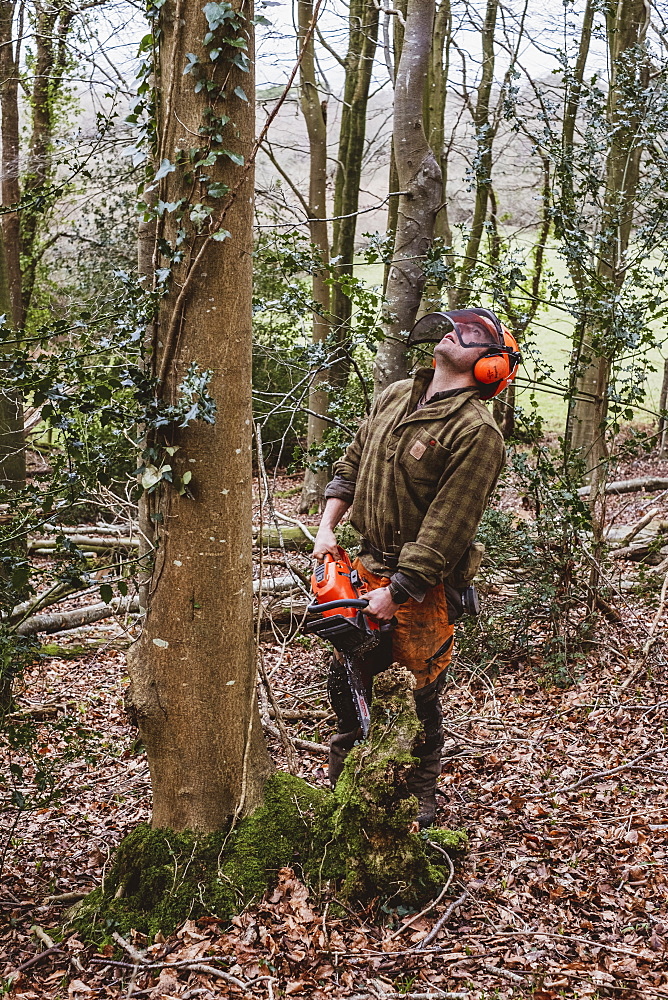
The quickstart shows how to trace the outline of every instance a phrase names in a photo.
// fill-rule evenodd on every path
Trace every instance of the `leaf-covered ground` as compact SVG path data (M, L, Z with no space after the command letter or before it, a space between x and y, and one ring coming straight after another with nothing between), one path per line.
M47 656L30 671L20 692L20 710L42 716L38 757L55 762L55 798L50 804L6 816L0 851L6 846L0 896L2 973L12 998L102 997L333 997L535 997L668 998L668 799L665 619L659 620L657 642L644 662L640 654L651 618L627 614L627 624L606 628L570 687L555 688L526 663L473 672L460 664L444 694L447 737L440 788L438 824L468 830L471 847L443 896L425 914L346 910L333 898L314 901L294 870L282 869L273 890L229 924L212 917L187 924L166 940L148 941L140 935L97 953L73 936L59 940L58 925L72 900L100 882L116 842L150 812L148 768L123 709L124 649L129 637L123 623L105 623L54 638L64 647L81 646L74 658ZM290 733L308 745L322 743L322 752L296 747L303 778L322 786L331 721L324 717L324 653L322 648L266 643L264 664L286 713ZM633 523L649 498L634 497ZM271 737L270 744L280 767L284 751ZM294 517L293 499L285 501L285 513Z

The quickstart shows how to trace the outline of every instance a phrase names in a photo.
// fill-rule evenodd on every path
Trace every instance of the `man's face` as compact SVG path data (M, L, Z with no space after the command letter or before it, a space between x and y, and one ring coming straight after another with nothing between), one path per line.
M494 346L498 343L497 338L481 324L473 324L459 323L458 325L463 345L454 330L448 330L434 349L434 355L438 364L438 359L442 358L450 368L463 373L471 370L478 359L484 356L488 348ZM468 342L482 344L488 344L488 347L469 347L463 346Z

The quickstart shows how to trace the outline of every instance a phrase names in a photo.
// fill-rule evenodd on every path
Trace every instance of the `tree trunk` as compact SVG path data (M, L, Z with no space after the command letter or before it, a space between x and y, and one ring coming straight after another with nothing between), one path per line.
M393 259L387 283L387 311L385 325L385 339L379 346L375 367L375 388L378 393L391 383L406 376L405 334L412 326L420 304L425 279L423 261L433 239L435 217L442 198L441 170L426 139L423 124L423 96L428 69L434 19L434 0L408 0L403 46L396 77L393 138L400 190L410 192L400 196Z
M664 366L662 384L660 395L659 406L660 415L658 423L658 428L659 434L658 439L660 456L663 456L666 449L666 442L668 427L668 420L665 413L668 408L668 358L664 362Z
M69 32L76 13L67 7L40 0L35 6L35 55L34 78L31 100L32 119L28 163L23 185L23 197L25 204L20 216L20 234L22 261L22 325L24 325L29 311L35 284L38 262L37 245L44 218L53 201L53 146L57 104L61 91L66 55L63 43Z
M349 47L345 62L345 80L334 196L332 257L336 259L334 276L344 278L352 276L359 195L366 130L366 115L370 83L377 42L379 12L372 0L350 0L349 15ZM335 280L331 292L331 304L337 360L330 368L330 381L342 390L346 386L350 364L348 360L352 306L351 301L342 284Z
M609 9L606 17L608 51L611 74L608 96L608 119L611 135L606 165L605 197L598 230L600 234L596 252L596 296L599 306L594 323L585 330L581 354L581 367L576 383L578 399L574 407L572 446L582 450L590 479L604 479L603 466L607 453L605 437L608 403L608 388L611 370L611 356L601 352L598 345L615 321L616 301L626 276L626 252L628 248L640 175L640 162L643 149L641 124L645 111L649 78L648 61L643 43L647 28L647 14L644 0L621 0L614 12Z
M189 201L182 219L165 212L164 239L174 242L179 229L186 229L182 262L160 261L173 269L168 294L160 300L154 344L160 398L169 404L178 399L178 385L192 363L212 372L209 390L218 407L214 425L198 420L152 441L157 463L168 462L182 483L187 472L193 476L181 495L167 481L157 484L153 506L158 550L149 588L149 606L142 636L130 653L131 700L147 751L153 788L153 826L205 832L222 829L260 804L269 766L256 700L251 547L251 316L253 172L249 164L239 166L220 149L248 159L252 151L254 112L252 61L248 74L231 63L240 50L225 44L230 22L213 30L213 40L207 49L202 42L209 28L200 0L167 0L160 12L156 94L159 150L174 168L161 179L158 194L164 202ZM243 31L252 49L251 11L243 5ZM188 52L200 59L192 73L183 74ZM182 157L203 132L200 151ZM192 212L193 203L212 210L202 223L202 211ZM191 166L206 156L206 168ZM179 447L172 457L163 449Z
M488 0L482 34L482 66L480 83L478 88L474 119L476 142L475 164L476 192L472 222L459 276L455 305L460 308L467 303L471 292L470 284L473 272L477 264L486 217L491 178L494 129L490 120L490 102L495 66L494 38L498 5L498 0Z
M0 485L6 489L18 490L25 486L26 469L23 407L20 395L6 382L0 393ZM4 242L4 234L0 229L0 315L11 317L12 307ZM0 375L6 367L7 362L0 362Z
M19 75L18 60L21 31L20 25L14 42L14 18L16 3L6 0L0 6L0 111L2 118L1 198L4 211L1 221L5 247L13 327L20 329L23 324L19 232L19 217L17 211L6 211L13 206L17 206L20 200L19 167L19 119L18 96Z
M393 48L394 64L392 68L392 77L393 87L396 83L396 73L401 55L404 33L404 22L395 15L393 30ZM386 230L393 247L396 234L398 215L399 200L398 196L394 196L389 199L387 214ZM388 186L388 192L397 192L399 188L399 181L394 150L394 144L393 139L390 143L390 156ZM388 281L391 264L386 262L383 275L383 295L386 295ZM406 11L406 0L398 0L395 4L396 9L400 10L404 19ZM389 52L385 53L389 64L390 57Z
M326 107L320 100L316 80L313 33L307 34L314 15L313 0L298 0L298 14L300 46L304 48L304 39L307 39L300 66L301 108L306 124L309 142L310 169L309 186L309 222L311 242L317 249L323 268L313 273L312 286L313 297L316 307L313 317L312 343L324 349L329 333L330 288L328 283L329 245L326 198L327 186L327 138ZM324 385L327 377L319 350L312 371L308 402L307 448L310 453L322 445L327 422L318 418L317 414L328 415L329 396ZM324 490L329 477L327 468L314 470L307 467L305 471L300 507L302 513L321 506L324 498Z
M451 19L450 0L442 0L436 11L425 99L425 131L430 146L441 168L442 182L442 201L435 219L434 236L441 239L444 244L444 260L452 266L453 258L451 250L452 238L447 209L447 185L448 151L445 146L445 117L449 63ZM433 282L425 287L420 310L421 315L442 308L443 289Z

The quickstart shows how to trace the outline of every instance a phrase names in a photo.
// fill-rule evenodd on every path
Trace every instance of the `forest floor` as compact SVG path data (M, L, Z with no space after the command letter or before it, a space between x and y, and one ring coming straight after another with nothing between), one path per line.
M443 698L447 738L439 787L438 825L467 830L470 842L445 896L422 915L383 909L345 910L334 898L312 899L296 868L279 871L275 888L230 923L213 916L187 923L166 939L151 942L136 933L126 945L98 950L59 930L68 905L102 880L116 843L151 812L148 767L136 733L124 714L125 650L133 635L133 624L116 619L53 637L59 645L30 668L18 693L20 712L38 714L39 747L49 794L11 815L1 841L0 966L7 995L25 1000L113 997L184 998L334 998L455 997L470 1000L501 998L668 998L668 784L666 724L668 665L662 624L652 652L643 660L641 651L653 613L652 605L629 605L622 625L604 624L597 647L565 688L552 686L550 678L523 662L488 665L486 670L455 663ZM284 709L311 714L288 722L292 736L312 746L297 751L301 776L313 784L325 786L326 744L332 728L325 697L325 650L312 641L264 642L264 664ZM610 517L633 524L652 503L668 518L668 497L637 494L610 502ZM295 478L278 482L280 510L295 517ZM649 474L641 462L622 471L625 477ZM269 738L278 767L284 766L281 746ZM666 476L666 467L653 462L650 472Z

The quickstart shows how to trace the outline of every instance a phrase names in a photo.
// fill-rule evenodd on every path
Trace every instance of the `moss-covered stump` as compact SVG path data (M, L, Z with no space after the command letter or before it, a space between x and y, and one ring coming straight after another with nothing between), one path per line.
M232 831L206 835L140 826L120 843L106 881L70 911L69 922L87 938L105 942L114 930L127 933L132 928L148 934L168 933L185 920L211 914L225 919L262 896L284 866L295 868L317 896L328 883L347 899L367 902L376 898L393 905L416 906L435 895L446 879L450 869L441 864L444 858L427 843L430 838L453 854L463 849L467 836L461 831L430 830L428 836L414 832L418 803L408 790L407 776L415 761L411 751L420 730L413 703L411 674L395 665L375 679L369 739L352 750L334 793L312 787L300 778L276 772L266 784L264 805Z
M377 896L406 905L416 905L432 895L444 882L447 871L427 841L427 835L414 833L418 807L417 798L409 792L407 781L410 771L418 762L412 752L416 740L421 734L421 725L417 718L412 693L414 682L412 675L404 667L395 665L375 678L369 737L349 754L334 794L338 806L334 814L334 843L346 843L347 857L341 894L347 898L364 900ZM467 837L460 831L430 831L429 836L455 852L463 846Z

